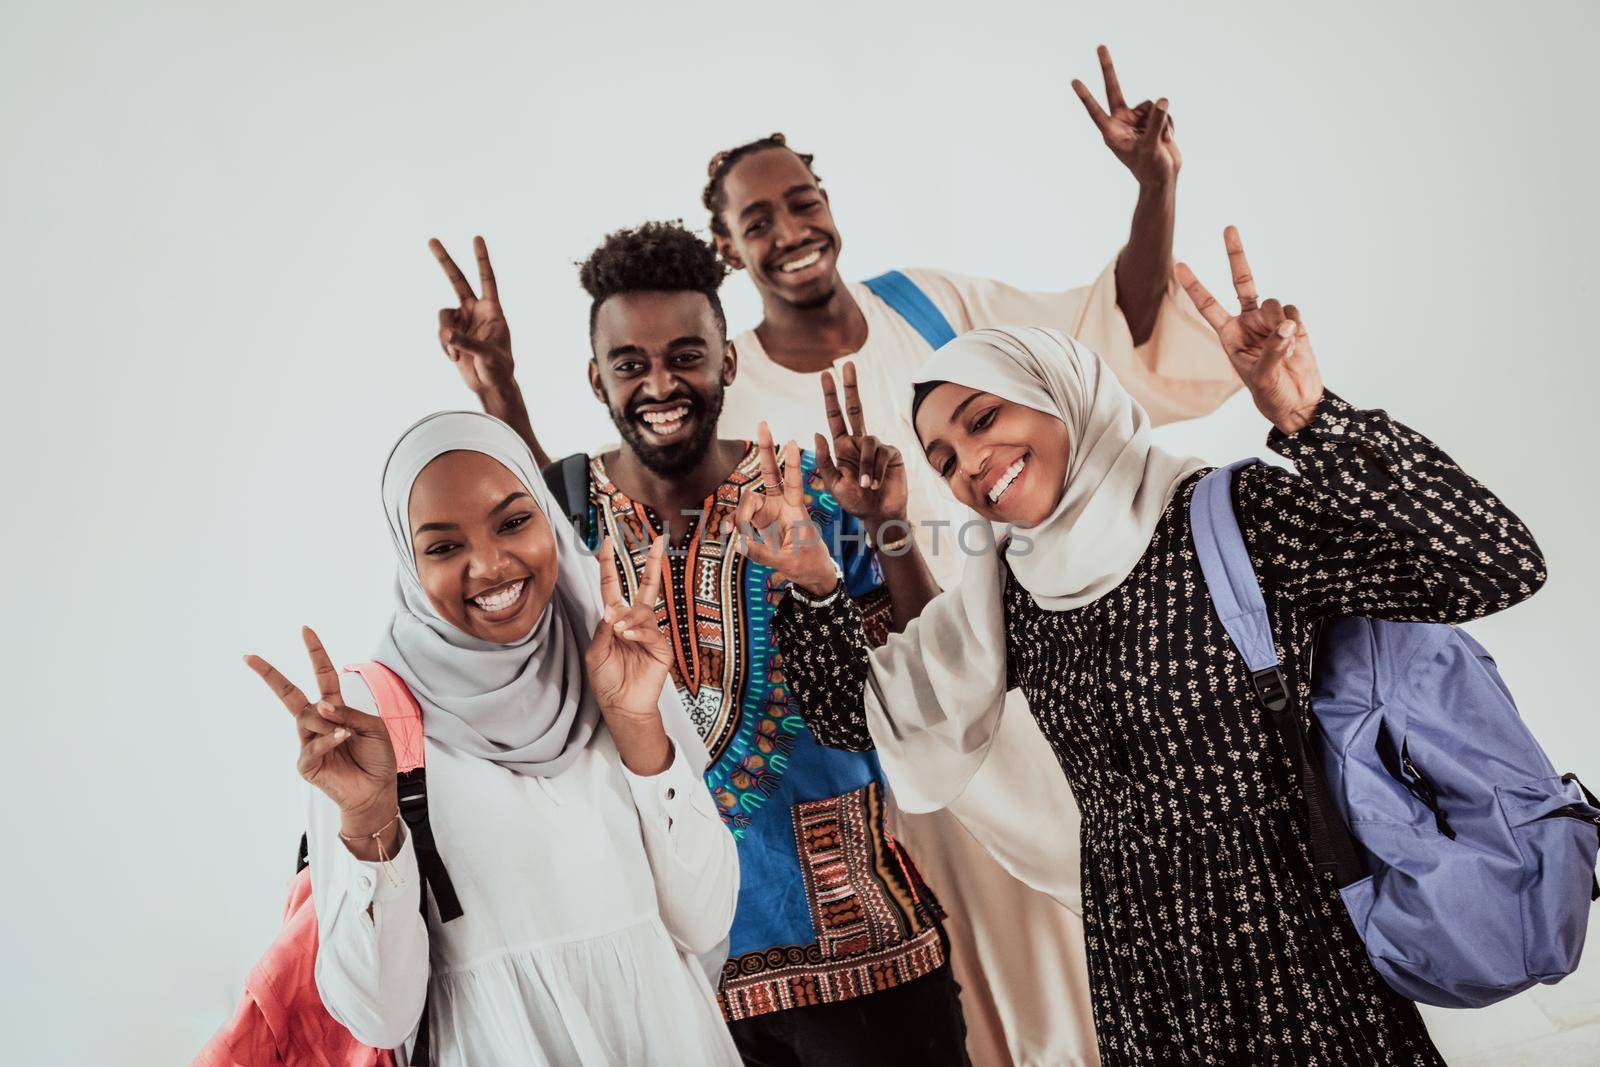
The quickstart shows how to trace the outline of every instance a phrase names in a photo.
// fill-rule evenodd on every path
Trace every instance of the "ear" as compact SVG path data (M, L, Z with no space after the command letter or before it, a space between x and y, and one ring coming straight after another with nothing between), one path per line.
M609 409L609 402L601 378L597 360L592 357L587 369L589 382L594 397Z
M727 237L713 232L713 242L719 256L731 269L736 271L744 269L744 265L734 248L731 237Z
M731 385L736 379L738 358L736 347L731 340L725 342L723 363L721 380L724 388Z

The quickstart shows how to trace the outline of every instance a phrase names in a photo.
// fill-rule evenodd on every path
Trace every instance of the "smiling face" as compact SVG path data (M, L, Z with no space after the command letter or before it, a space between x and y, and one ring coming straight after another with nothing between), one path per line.
M943 382L926 395L916 413L915 428L929 462L950 487L956 499L986 519L1026 527L1037 525L1053 512L1064 492L1070 451L1069 433L1062 419L963 385Z
M490 456L470 451L451 451L432 460L414 482L407 508L412 544L421 585L438 615L465 633L493 643L510 644L525 638L541 617L557 581L557 550L554 532L526 488L510 470Z
M754 152L736 162L723 179L724 208L720 217L727 236L719 232L715 237L719 253L735 269L745 268L761 293L800 307L816 307L827 303L841 283L836 264L841 245L826 196L804 162L790 149L779 147Z
M642 291L619 293L605 299L595 316L592 338L594 358L589 369L592 391L606 406L623 439L646 468L664 477L674 477L689 471L700 461L715 436L725 387L734 380L735 360L707 296L695 291Z

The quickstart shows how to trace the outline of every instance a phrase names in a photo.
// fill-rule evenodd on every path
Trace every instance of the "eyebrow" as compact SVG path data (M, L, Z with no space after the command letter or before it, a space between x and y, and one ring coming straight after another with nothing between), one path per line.
M607 351L606 358L612 361L627 356L643 356L647 354L642 346L629 344L613 347ZM709 341L697 335L686 335L674 339L666 346L669 351L690 346L704 346L709 347Z
M419 525L413 533L414 537L427 532L455 530L461 529L459 524L446 522L432 522ZM529 493L520 490L510 494L488 513L492 516L507 508L510 504L519 499L532 499Z
M975 401L982 397L991 395L980 391L971 394L953 410L947 421L947 425L955 423L965 409ZM935 447L943 443L942 438L936 438L925 449L925 456L931 459L931 455Z
M812 183L800 183L787 188L780 196L785 199L798 193L812 190L816 188ZM739 215L740 220L758 210L770 208L771 202L767 200L760 200L748 205Z

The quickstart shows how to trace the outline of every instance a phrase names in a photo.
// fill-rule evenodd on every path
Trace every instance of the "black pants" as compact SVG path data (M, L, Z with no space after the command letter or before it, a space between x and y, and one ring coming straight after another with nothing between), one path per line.
M837 1003L794 1008L729 1023L729 1029L747 1067L892 1067L902 1064L924 1067L971 1067L965 1048L965 1026L957 986L948 962L935 971L904 985Z

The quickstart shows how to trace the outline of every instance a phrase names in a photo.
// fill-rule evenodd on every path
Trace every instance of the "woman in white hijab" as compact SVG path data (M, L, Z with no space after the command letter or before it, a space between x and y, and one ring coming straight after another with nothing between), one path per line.
M957 498L1011 533L999 548L968 530L965 576L884 647L869 654L853 604L813 577L793 591L773 623L786 675L818 738L876 749L902 807L926 811L952 802L984 760L1010 686L1021 686L1081 805L1082 901L1097 1036L1103 1063L1442 1063L1413 1005L1389 989L1372 969L1334 886L1314 869L1293 763L1258 705L1249 672L1218 622L1192 547L1187 502L1204 464L1154 447L1147 418L1095 355L1055 331L1022 327L970 332L935 353L920 376L913 421L927 458ZM1377 411L1359 410L1326 391L1298 312L1257 298L1236 231L1225 235L1242 311L1229 316L1182 264L1176 271L1273 429L1267 444L1299 468L1247 467L1234 478L1234 500L1266 598L1289 686L1304 696L1317 621L1344 613L1456 623L1513 605L1543 583L1543 557L1522 522L1427 439ZM985 843L1016 858L1018 870L1068 871L1079 843L1018 807L1013 841ZM781 573L815 576L804 540L771 538L760 549ZM1048 876L1040 887L1068 900L1074 888Z
M304 631L320 694L314 703L263 660L246 658L295 716L300 738L299 772L311 785L307 822L310 866L319 937L315 979L326 1007L360 1042L410 1055L425 1020L433 1064L446 1065L662 1065L739 1063L699 956L718 953L731 923L737 889L736 850L699 776L706 755L667 678L668 651L652 618L625 605L611 567L606 587L546 488L528 448L508 426L482 414L448 411L416 423L393 448L382 479L382 499L398 559L398 604L375 658L403 681L422 708L429 823L462 913L444 922L432 893L424 915L416 846L397 813L396 756L371 691L357 674L339 674L313 632ZM658 583L665 544L657 542L644 580Z

